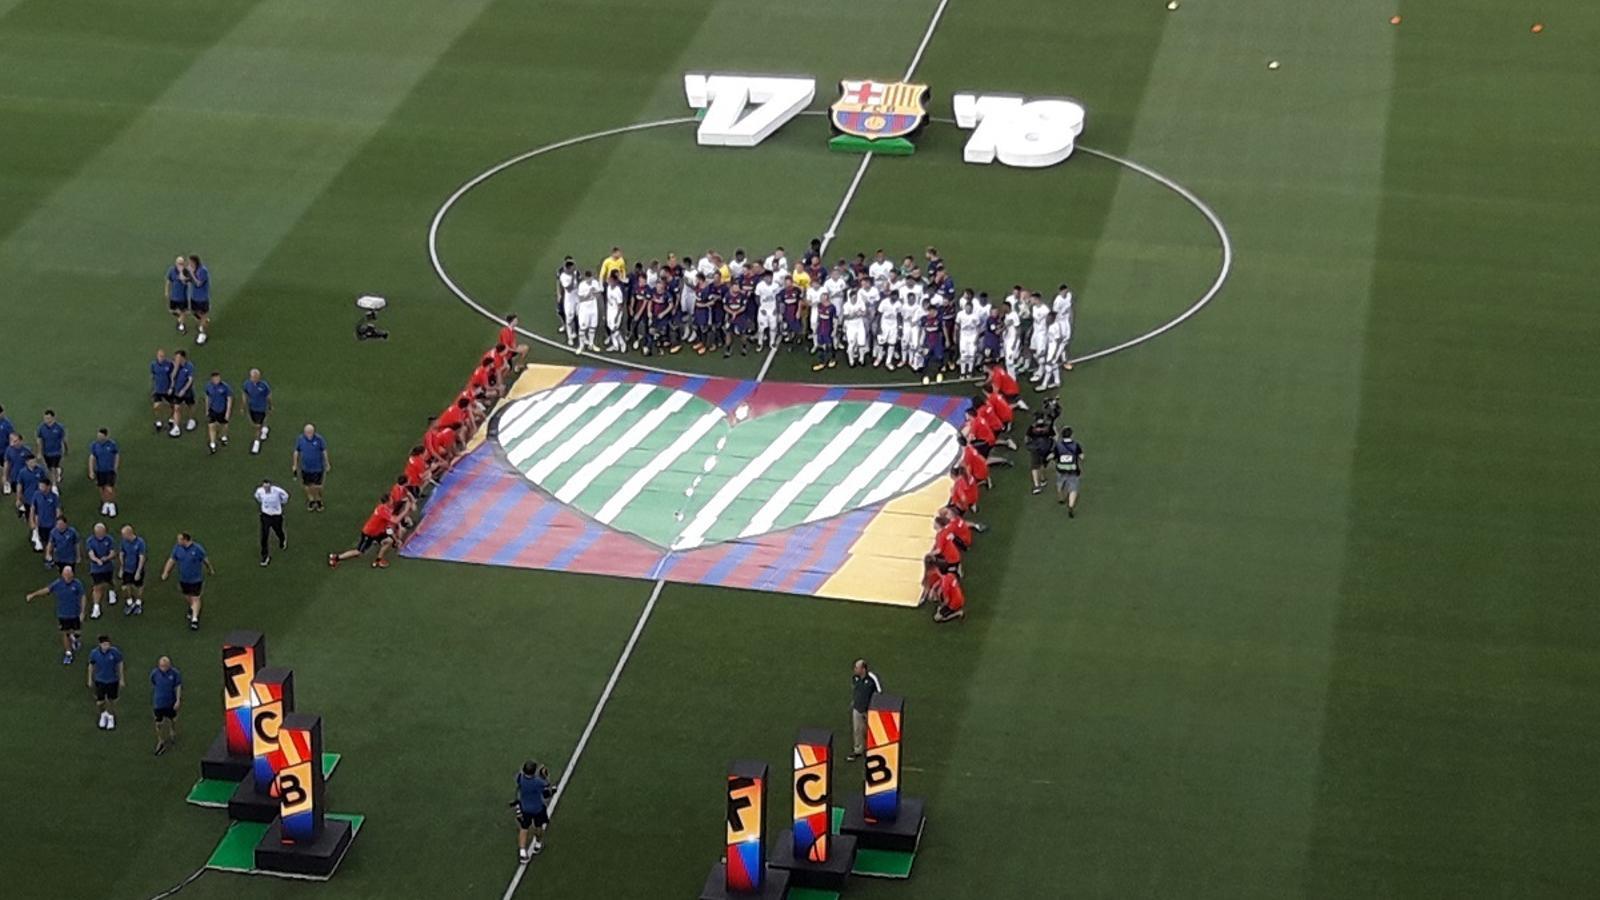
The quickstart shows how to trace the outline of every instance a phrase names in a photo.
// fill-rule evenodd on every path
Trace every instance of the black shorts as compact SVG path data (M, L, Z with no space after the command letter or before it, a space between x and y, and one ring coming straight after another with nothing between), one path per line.
M202 595L203 589L203 582L180 582L179 585L181 594L186 597L197 597Z
M64 618L58 617L58 626L60 631L65 632L77 631L81 630L81 619L78 617Z
M116 682L104 683L96 681L94 685L95 696L96 700L117 700L119 696L120 685Z
M175 395L172 401L175 404L180 404L191 407L195 405L196 399L194 392L191 390L179 395Z
M120 576L120 582L125 587L142 587L144 583L144 578L142 574L138 574L134 572L123 571Z
M43 458L48 469L56 469L60 468L62 458L60 454L53 455L45 454Z
M154 719L157 723L164 720L175 720L177 713L176 708L168 706L169 707L158 707L153 709Z
M169 299L169 310L174 311L184 311L188 310L190 305L188 299L177 300Z
M91 583L94 585L108 584L112 583L113 577L112 572L91 572Z
M322 485L324 473L320 471L315 472L301 471L301 479L303 484L309 486Z
M359 553L363 553L387 540L389 536L373 537L362 533L359 537L356 549Z
M95 474L95 480L98 487L115 487L117 480L117 471L106 471L108 472L97 471Z
M211 303L208 298L207 300L192 300L188 302L191 310L198 315L205 315L209 314Z
M971 445L983 458L988 458L992 449L992 445L984 441L972 440Z
M207 419L208 423L221 424L228 424L228 419L225 412L221 411L216 411L207 409Z
M78 564L74 561L60 560L54 560L51 564L59 573L67 567L70 566L76 568Z
M546 828L549 823L548 810L543 810L530 814L523 812L519 809L516 817L519 825L523 830L531 827Z
M1046 466L1050 457L1050 450L1030 450L1030 452L1033 468L1042 468Z
M249 410L249 418L251 422L257 425L263 425L267 416L267 411Z
M173 402L173 398L171 394L167 393L151 393L151 399L153 403L169 403Z

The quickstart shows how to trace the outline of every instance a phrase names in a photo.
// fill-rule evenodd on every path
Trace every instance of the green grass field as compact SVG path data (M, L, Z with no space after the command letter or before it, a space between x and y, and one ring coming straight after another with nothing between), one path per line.
M797 726L828 726L847 741L847 667L863 654L908 701L905 791L928 798L929 826L910 882L854 881L847 896L893 900L993 897L1575 897L1594 893L1600 757L1596 451L1600 449L1600 256L1600 8L1589 2L1189 0L1170 14L1159 1L951 0L918 70L943 117L957 89L1076 96L1089 111L1083 144L1151 165L1200 194L1228 224L1238 259L1221 297L1173 334L1070 373L1063 400L1089 456L1082 513L1071 523L1006 471L983 510L993 529L968 559L969 620L936 630L924 612L667 584L564 794L547 844L516 896L691 898L722 848L722 771L733 757L771 762L773 836L789 817L782 775ZM20 602L48 578L14 523L0 549L0 760L0 893L16 898L149 897L193 873L223 834L226 816L182 802L220 717L214 688L219 639L235 626L267 631L272 662L295 668L300 708L323 714L327 748L343 754L329 809L368 817L337 878L319 886L211 872L181 897L501 897L517 866L505 804L515 766L532 754L563 770L653 589L649 582L401 560L389 572L325 567L322 551L346 545L428 416L450 397L493 332L435 279L425 241L434 210L464 180L512 154L597 129L686 115L685 71L812 73L823 109L838 78L899 76L917 48L936 0L783 3L724 0L239 0L72 3L0 0L0 404L26 434L51 405L72 432L65 506L85 532L96 503L82 457L95 427L110 427L124 449L122 513L163 552L178 529L193 531L217 564L200 634L184 629L174 587L152 586L144 618L102 620L132 661L119 729L96 731L82 666L62 667L48 601ZM858 158L828 152L823 120L803 117L757 150L702 150L684 125L586 144L511 170L465 198L440 237L451 272L472 295L547 330L549 277L561 256L805 245L839 208ZM1217 242L1195 211L1149 182L1085 154L1046 172L964 166L955 128L932 125L912 158L875 160L850 205L832 249L911 253L935 243L964 282L1001 294L1014 282L1079 288L1078 350L1110 345L1171 318L1210 283ZM215 338L195 352L199 371L262 368L277 390L276 428L263 456L152 434L144 368L155 346L180 347L157 288L178 251L204 255L216 282ZM290 551L258 570L251 489L263 475L289 480L290 435L308 420L326 433L334 460L325 515L290 508ZM144 673L164 653L189 676L180 747L153 759ZM390 297L390 343L354 343L352 298L371 291ZM673 361L677 366L753 378L759 357ZM810 380L798 357L779 355L769 379Z

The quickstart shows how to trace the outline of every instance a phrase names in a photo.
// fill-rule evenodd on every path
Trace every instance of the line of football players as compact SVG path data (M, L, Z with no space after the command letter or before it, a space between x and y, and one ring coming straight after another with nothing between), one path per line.
M870 260L865 253L825 266L820 241L815 241L793 265L781 246L763 259L748 257L742 248L726 259L713 248L692 262L692 253L629 266L618 247L596 269L580 270L569 256L555 277L555 312L569 346L599 352L602 335L606 352L640 351L646 356L678 353L688 348L699 354L721 351L724 357L779 346L815 354L814 372L837 366L841 354L849 366L909 367L928 381L942 381L947 372L973 376L982 366L1002 361L1012 375L1031 371L1040 390L1058 388L1061 370L1071 368L1068 353L1073 321L1073 293L1064 283L1051 301L1018 285L997 304L985 293L959 289L935 247L926 248L923 263L908 255L897 265L879 249Z

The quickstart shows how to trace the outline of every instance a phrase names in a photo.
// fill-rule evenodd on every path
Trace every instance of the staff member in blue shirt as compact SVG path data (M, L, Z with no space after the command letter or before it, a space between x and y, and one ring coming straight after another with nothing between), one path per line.
M93 527L91 536L85 541L91 579L91 619L100 617L100 601L106 597L109 605L114 605L117 599L112 585L116 561L116 541L109 533L104 523L96 523Z
M304 427L302 435L296 440L291 473L299 475L306 490L308 511L321 511L324 507L323 501L324 479L327 472L332 469L325 439L317 432L313 424L308 423Z
M27 447L21 434L13 432L7 439L3 453L5 493L15 495L19 518L25 513L22 494L19 488L22 478L21 472L27 460L34 456L33 451Z
M1073 428L1063 426L1060 436L1053 449L1053 454L1056 462L1058 503L1066 506L1069 519L1075 517L1075 508L1078 498L1084 451L1082 445L1073 438Z
M79 567L79 534L69 523L64 514L57 514L55 523L48 533L48 540L45 552L47 564L51 565L60 570L68 566Z
M125 683L125 662L122 652L112 644L110 636L102 633L97 639L97 646L89 653L89 663L86 681L94 693L99 714L99 728L112 731L115 727L116 702Z
M209 452L213 454L217 453L219 437L222 445L226 446L228 442L228 425L233 403L233 389L223 381L220 372L213 371L204 389L207 397L207 413Z
M196 344L206 344L208 338L207 333L211 305L209 271L202 263L199 256L192 255L188 257L189 287L189 306L197 321L197 329Z
M68 451L66 430L62 424L57 421L53 410L46 409L42 421L37 431L37 443L39 455L43 457L50 478L57 483L61 483L61 461Z
M181 672L172 663L168 656L161 656L150 675L152 690L152 702L157 742L153 755L161 755L177 741L176 718L181 705L182 683Z
M30 518L29 523L33 530L35 551L46 553L46 565L50 563L48 552L49 536L60 510L60 502L59 495L55 493L52 481L30 460L28 467L40 475L29 493L29 506Z
M15 427L4 411L4 407L0 405L0 451L9 446L11 437L15 432ZM4 487L5 493L10 493L10 479L4 479Z
M70 566L62 570L58 578L45 587L27 594L26 601L30 603L35 599L47 593L54 594L56 614L64 652L62 665L70 665L80 642L79 634L84 613L85 590L82 582L75 578L74 571Z
M97 440L91 444L88 462L88 476L98 487L102 500L100 511L101 515L116 516L116 491L117 475L120 468L120 449L117 443L110 437L107 429L102 428L97 431Z
M164 290L170 312L176 321L177 333L182 334L186 332L186 319L190 304L189 300L190 280L188 259L184 256L178 256L165 275Z
M167 428L174 397L172 392L175 364L166 355L164 349L158 348L149 368L151 376L151 399L154 418L154 429L158 434Z
M186 617L191 631L198 631L205 572L216 574L203 546L193 540L189 532L180 532L177 541L162 570L161 581L167 581L175 566L178 570L180 591L188 603L189 608Z
M252 368L247 379L243 383L240 390L245 394L247 408L251 422L256 426L257 432L250 451L252 455L259 453L261 444L267 438L269 431L266 420L272 409L271 385L263 379L259 369Z
M171 398L171 412L169 436L175 438L180 436L179 422L186 407L187 413L184 430L192 431L197 426L192 413L196 397L195 392L194 367L185 351L179 350L174 353L174 368Z
M142 591L145 579L147 560L147 545L144 539L138 535L132 525L125 525L121 530L121 537L118 550L121 561L120 581L125 601L124 615L142 615Z
M39 467L37 457L27 450L22 466L11 473L17 480L14 490L18 503L17 514L26 521L31 514L33 498L45 477L45 471ZM42 550L36 531L29 531L34 539L35 551ZM20 440L20 436L14 436L15 440Z

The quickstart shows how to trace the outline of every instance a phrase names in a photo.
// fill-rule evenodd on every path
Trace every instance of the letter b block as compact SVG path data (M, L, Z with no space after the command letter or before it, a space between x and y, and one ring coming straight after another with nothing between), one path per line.
M880 693L873 696L867 715L867 736L865 760L864 817L867 823L886 823L895 821L900 811L901 737L904 699L899 696Z
M276 774L277 792L279 800L283 844L314 843L322 833L324 825L325 790L321 762L323 746L320 716L306 713L291 713L285 715L278 730L278 750L283 764Z

